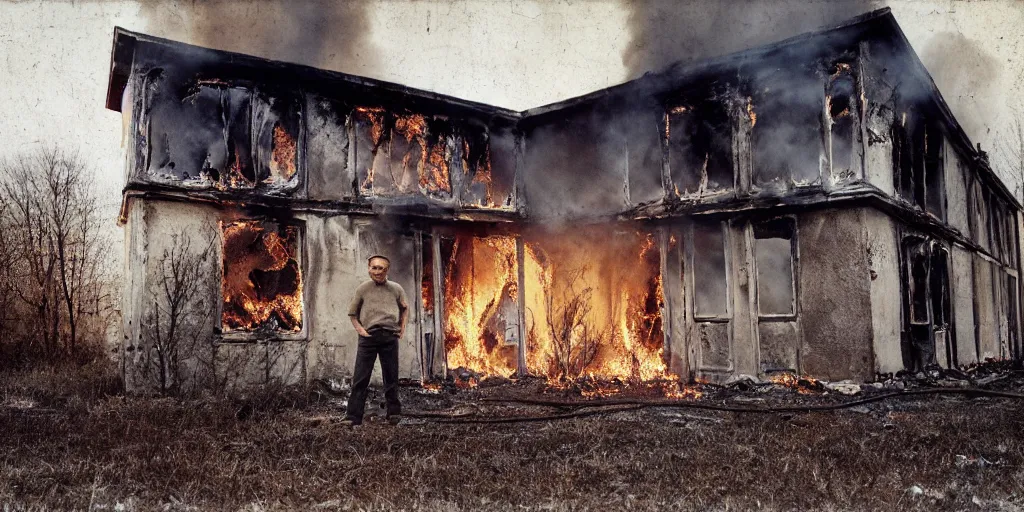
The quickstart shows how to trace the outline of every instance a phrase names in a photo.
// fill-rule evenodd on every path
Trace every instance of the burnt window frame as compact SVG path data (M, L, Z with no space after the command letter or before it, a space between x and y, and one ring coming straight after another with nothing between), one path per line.
M306 130L305 96L300 92L268 88L243 80L194 77L183 83L168 78L174 74L159 68L152 68L142 73L141 69L133 72L138 75L132 94L140 97L138 109L132 108L132 139L142 137L141 143L135 140L131 144L136 164L132 179L195 191L215 191L277 197L291 197L302 198L306 196L305 142ZM205 89L219 91L222 96L228 91L237 90L248 96L245 108L245 124L248 148L248 164L251 168L254 178L251 186L233 186L225 183L223 172L219 171L216 179L202 172L188 178L162 178L151 170L153 137L152 126L153 120L154 98L160 95L162 87L175 91L191 91L190 94L199 94ZM295 169L294 179L289 179L286 186L275 186L264 181L271 176L260 176L261 157L264 152L259 146L260 132L255 113L260 106L272 111L275 101L284 102L290 108L287 112L294 115ZM264 153L273 155L272 136L271 144ZM224 126L225 131L234 131L231 126ZM232 150L227 148L229 159Z
M797 321L799 314L799 248L798 241L799 233L797 217L788 215L759 221L752 223L751 230L753 271L755 278L755 310L759 321ZM790 246L790 267L792 295L792 313L762 313L761 308L760 283L761 277L757 257L757 239L786 239L781 236L758 236L758 229L764 229L770 232L788 230Z
M677 200L697 199L735 194L738 190L740 181L738 160L739 156L736 151L736 141L740 135L736 129L736 113L728 92L721 91L714 94L691 95L685 92L678 95L671 101L662 105L661 120L662 124L660 137L663 145L663 183L665 196ZM693 111L691 115L701 121L699 111L712 107L716 112L724 115L722 122L728 130L727 152L728 165L731 175L731 182L721 188L701 190L699 185L701 181L700 175L696 175L697 188L692 191L678 188L674 177L676 173L687 173L691 169L674 169L673 162L672 117ZM715 130L710 130L707 146L714 147ZM710 123L701 122L697 129L710 127Z
M823 132L827 138L826 148L828 163L829 178L832 184L839 184L858 180L864 178L862 138L862 102L860 93L862 89L861 77L856 59L851 60L840 60L833 63L828 70L829 74L825 84L825 105L824 114L828 122ZM846 109L850 112L844 117L849 120L850 126L849 154L850 158L848 172L850 176L842 176L836 171L835 149L837 117L833 115L834 106L833 102L838 93L837 88L848 79L853 86L849 96L842 95L848 101Z
M310 331L310 320L307 295L308 289L306 278L308 269L307 261L307 232L305 219L295 218L283 220L269 215L251 215L234 218L220 218L217 232L218 252L218 270L217 275L219 280L217 298L216 316L214 322L216 334L220 343L247 344L264 342L308 341ZM301 296L302 314L301 326L298 331L290 332L263 330L225 330L223 322L223 309L224 299L223 292L224 270L224 224L250 221L271 222L296 228L296 259L298 263L302 288Z
M733 307L732 303L733 295L731 288L732 284L731 271L731 256L728 221L705 221L695 220L690 226L688 231L687 258L691 275L689 280L693 296L691 311L693 320L698 323L726 323L732 320L733 313ZM722 237L722 253L724 266L722 278L725 284L725 311L720 314L702 314L698 312L697 297L698 276L696 270L696 263L697 253L696 238L697 230L701 228L712 228L717 227Z
M829 82L823 74L825 70L816 64L803 67L776 68L772 71L748 79L745 90L748 124L744 131L749 147L749 168L747 172L749 181L749 191L755 195L766 193L770 195L775 193L777 178L762 180L759 165L759 133L770 133L772 130L760 131L767 124L778 122L779 117L773 115L772 109L764 110L764 97L778 97L769 93L773 87L779 87L787 94L796 93L798 84L806 85L808 91L814 90L818 102L806 111L806 126L813 126L814 137L808 137L807 142L818 148L816 174L809 180L797 180L791 160L787 160L782 183L787 190L803 190L823 187L829 178L825 174L826 170L831 173L831 159L830 128L826 123L827 113L826 105ZM792 109L782 108L788 104L780 103L774 107L779 111ZM789 120L787 125L803 127L804 123L795 123ZM773 72L784 74L773 76ZM812 131L808 128L807 136ZM758 129L758 122L762 128Z

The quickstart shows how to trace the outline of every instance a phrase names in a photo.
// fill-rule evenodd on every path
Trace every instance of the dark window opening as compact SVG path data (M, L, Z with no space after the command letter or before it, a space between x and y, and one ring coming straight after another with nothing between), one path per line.
M722 102L706 101L690 105L676 106L668 111L666 125L669 150L669 166L674 193L678 196L683 196L727 189L733 187L732 125L728 110Z
M150 177L163 181L177 181L201 187L215 185L225 188L253 188L257 182L256 172L252 163L250 114L251 94L247 89L214 85L198 84L185 92L183 97L176 97L174 89L158 75L147 79L153 81L148 118L148 144L147 172Z
M908 249L908 262L910 278L909 296L910 312L910 319L912 324L929 324L931 320L929 306L928 288L930 281L930 265L927 244L920 243Z
M831 75L828 93L826 99L830 121L831 165L833 178L837 181L856 177L855 147L857 118L856 97L856 83L849 64L837 64Z
M908 202L916 203L915 196L916 190L915 186L913 158L912 125L908 126L910 115L905 112L898 116L893 125L891 131L894 174L894 184L898 195Z
M795 296L796 297L794 268L795 254L795 222L791 219L778 219L754 225L755 248L755 258L757 278L758 311L760 316L792 316L796 314Z
M753 183L760 188L783 187L788 184L805 185L819 183L824 150L822 129L824 102L824 88L821 80L810 70L798 75L788 72L779 72L773 75L757 79L757 88L748 109L751 114L753 173Z
M694 292L694 318L709 318L724 317L728 315L727 259L726 239L723 223L698 223L694 224L692 251Z

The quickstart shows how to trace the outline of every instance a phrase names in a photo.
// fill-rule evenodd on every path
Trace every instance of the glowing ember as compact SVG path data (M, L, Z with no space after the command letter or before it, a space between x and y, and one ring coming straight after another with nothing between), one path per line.
M279 227L274 223L258 221L239 221L221 224L224 256L222 286L222 326L225 331L248 331L262 329L296 332L302 329L302 288L301 273L297 260L297 247L298 229L292 225Z
M752 98L748 96L747 101L747 105L746 110L751 124L751 128L755 127L757 120L757 115L753 107L752 102Z
M801 394L810 394L821 389L823 386L817 380L807 377L799 377L792 373L787 372L769 376L769 380L774 384L790 388L795 390Z
M280 124L276 124L273 131L272 152L271 160L269 165L271 176L264 181L270 183L281 181L285 182L291 179L296 173L296 141Z

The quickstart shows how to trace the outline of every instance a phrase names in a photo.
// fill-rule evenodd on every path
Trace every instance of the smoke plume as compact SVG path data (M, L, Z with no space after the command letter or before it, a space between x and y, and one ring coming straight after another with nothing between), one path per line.
M362 75L372 74L377 52L369 38L370 22L366 2L310 0L268 0L262 1L240 0L178 0L166 2L152 0L142 4L141 14L146 21L145 31L153 35L209 47Z
M624 0L628 3L631 41L622 55L631 79L650 71L657 71L675 62L685 63L726 54L780 40L818 28L829 26L880 7L878 0L738 0L722 1L688 0Z

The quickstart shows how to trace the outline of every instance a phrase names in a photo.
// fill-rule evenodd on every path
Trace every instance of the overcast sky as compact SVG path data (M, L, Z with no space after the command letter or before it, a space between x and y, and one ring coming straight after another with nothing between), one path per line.
M118 26L178 40L305 63L385 80L514 109L534 107L623 82L654 59L635 59L643 40L695 46L672 33L674 2L636 3L625 0L559 1L482 0L456 1L395 0L334 5L272 2L146 1L0 1L0 159L46 144L74 150L98 170L105 200L112 206L119 202L124 172L120 114L104 109L113 27ZM971 138L992 152L1024 91L1020 58L1024 45L1024 1L894 0L889 6ZM790 36L770 29L803 15L812 26L836 6L848 12L874 0L839 2L779 0L780 9L774 13L761 2L749 4L757 12L733 23L728 5L707 1L682 7L677 19L713 23L711 32L738 34L730 45L750 34L751 44Z

